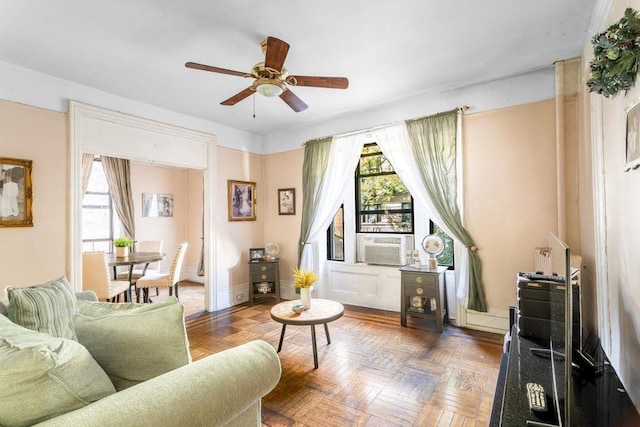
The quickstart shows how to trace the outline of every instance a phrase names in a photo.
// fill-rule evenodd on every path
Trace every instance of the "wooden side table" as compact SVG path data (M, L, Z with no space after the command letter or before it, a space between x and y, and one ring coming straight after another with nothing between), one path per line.
M249 284L249 302L252 307L254 300L266 297L274 297L279 304L280 300L279 266L279 260L262 260L255 262L249 262L250 277ZM267 288L266 292L261 289L261 284L266 284L265 287Z
M300 300L285 301L272 307L271 312L271 318L282 325L281 335L277 352L281 350L287 325L310 325L311 329L314 363L314 368L318 370L318 362L315 325L323 324L328 346L331 342L327 324L343 316L344 310L344 306L340 303L335 301L323 299L311 299L311 308L299 314L294 313L291 308L295 305L300 304Z
M399 269L401 273L401 326L407 326L407 316L430 319L435 321L436 328L440 333L443 329L443 321L446 311L443 306L445 299L445 273L447 267L437 267L435 270L429 269L425 266L421 268L416 268L408 266L404 266Z

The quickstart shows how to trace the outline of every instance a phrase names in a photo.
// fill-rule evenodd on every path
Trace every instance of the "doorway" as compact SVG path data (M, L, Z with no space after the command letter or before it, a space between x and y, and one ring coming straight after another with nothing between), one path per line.
M81 158L83 151L97 154L128 159L138 163L201 170L203 175L203 194L204 216L203 224L204 252L203 263L205 272L204 281L204 305L206 311L214 311L216 306L216 287L214 271L215 261L215 224L214 220L215 200L212 196L215 186L215 178L216 140L215 136L108 110L70 100L69 110L70 130L70 196L69 200L70 224L69 272L70 280L76 287L81 286L82 268L82 224L80 219L82 212L82 173Z

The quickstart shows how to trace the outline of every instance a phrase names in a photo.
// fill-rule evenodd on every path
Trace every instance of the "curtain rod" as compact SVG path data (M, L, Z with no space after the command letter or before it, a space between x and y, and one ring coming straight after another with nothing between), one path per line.
M320 140L328 138L348 136L360 133L364 133L396 125L402 122L392 122L385 124L376 126L364 129L356 130L334 135L325 136L311 139L301 144L302 147L308 142ZM461 110L463 113L471 107L464 105L461 107L455 108ZM431 117L429 116L423 116L415 119L410 119L406 121L415 120L426 117ZM431 116L441 114L446 112L442 112L431 115Z

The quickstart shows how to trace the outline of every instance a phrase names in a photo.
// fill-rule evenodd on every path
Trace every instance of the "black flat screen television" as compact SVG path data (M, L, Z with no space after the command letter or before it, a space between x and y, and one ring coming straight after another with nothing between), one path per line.
M573 337L574 333L580 331L579 320L577 331L575 329L574 319L579 319L580 313L574 313L574 310L579 310L579 304L574 304L573 281L573 276L570 263L571 259L570 247L553 233L549 232L548 240L551 253L551 270L552 275L564 276L564 304L553 304L557 313L552 313L552 317L559 319L563 318L565 322L558 322L562 330L552 331L550 340L551 360L554 389L553 394L553 399L559 426L572 426L572 414L575 408L572 379L572 366L574 350L573 343L581 341L579 337Z

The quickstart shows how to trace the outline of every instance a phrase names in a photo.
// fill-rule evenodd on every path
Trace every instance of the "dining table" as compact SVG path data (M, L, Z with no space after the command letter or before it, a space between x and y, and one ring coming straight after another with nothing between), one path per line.
M113 278L117 278L117 267L122 266L129 266L128 282L132 285L132 277L134 266L144 264L143 273L144 274L150 263L160 261L165 258L166 254L161 252L129 252L128 256L119 257L114 253L107 253L108 265L113 268ZM131 289L129 287L128 297L131 302L132 300Z

